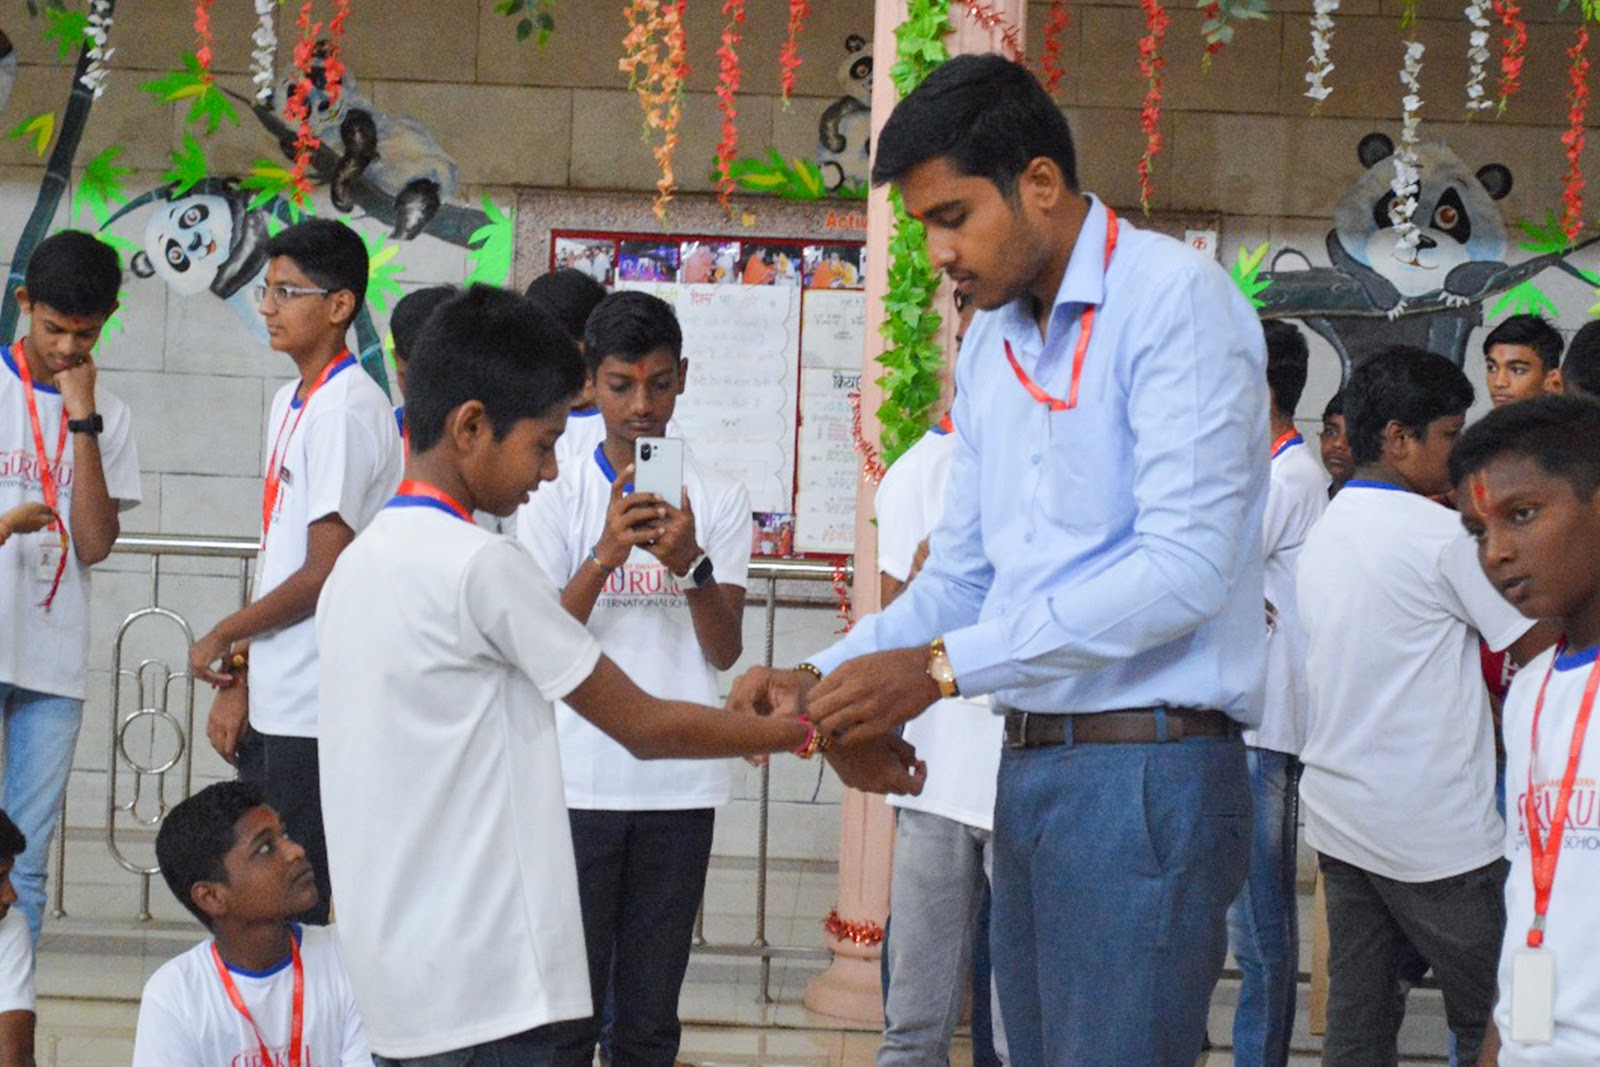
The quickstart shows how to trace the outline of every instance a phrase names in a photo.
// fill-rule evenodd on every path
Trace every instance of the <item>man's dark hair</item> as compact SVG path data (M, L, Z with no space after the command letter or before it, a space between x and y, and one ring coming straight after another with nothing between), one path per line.
M1342 388L1335 392L1325 405L1322 416L1324 421L1332 417L1344 415L1345 390Z
M1600 405L1577 397L1546 395L1521 403L1496 408L1465 431L1452 450L1449 465L1451 481L1456 485L1502 456L1521 456L1532 460L1545 472L1569 482L1580 500L1589 500L1600 486Z
M681 328L670 305L660 298L642 291L626 290L609 295L598 304L588 318L585 328L585 358L590 375L594 374L603 360L609 357L630 364L638 362L657 349L667 348L675 360L681 358L682 346Z
M606 288L589 275L572 268L562 268L537 277L527 287L526 294L552 314L575 342L583 342L586 320L594 309L607 295Z
M1600 400L1600 321L1590 321L1580 328L1569 343L1562 369L1564 383L1573 387L1580 393L1592 400Z
M357 312L364 303L369 273L369 258L365 245L359 235L347 225L332 219L311 218L289 227L267 242L266 251L269 258L288 257L314 283L333 292L348 290L354 294Z
M1307 342L1301 330L1289 323L1276 320L1269 320L1262 323L1265 335L1267 356L1267 379L1274 406L1279 413L1293 417L1305 387L1308 375L1309 353Z
M1546 373L1560 368L1564 343L1560 333L1540 315L1523 314L1510 317L1493 329L1484 340L1482 348L1485 356L1489 355L1493 346L1503 344L1523 346L1533 349Z
M257 786L235 781L224 781L210 785L174 806L163 820L156 837L156 857L163 876L172 893L201 923L210 928L212 920L192 900L194 884L205 881L227 882L224 857L236 843L235 825L248 812L266 802Z
M109 317L116 307L122 272L116 250L83 231L67 230L51 235L38 244L28 261L24 283L30 301L47 306L64 315Z
M1395 345L1383 348L1358 364L1351 374L1344 391L1347 436L1354 461L1359 466L1376 462L1381 456L1385 426L1395 420L1420 438L1426 436L1428 425L1439 418L1466 413L1473 403L1473 386L1462 371L1450 359L1413 346Z
M26 850L26 839L24 835L5 811L0 809L0 861L13 860Z
M426 451L439 441L450 412L470 400L479 400L484 406L496 440L502 440L520 420L539 417L568 404L583 386L583 366L576 346L554 318L527 297L477 283L439 306L430 316L416 340L408 365L407 424L414 450Z
M1008 200L1015 196L1018 179L1033 159L1043 157L1056 161L1068 189L1078 189L1074 145L1066 118L1034 76L1021 66L993 53L957 55L933 71L922 83L895 106L879 135L871 176L874 184L896 181L921 162L944 157L959 174L988 178Z
M395 358L403 362L408 361L416 338L429 317L439 306L459 292L456 287L448 285L437 285L415 290L402 297L395 305L390 317L390 330L393 340Z

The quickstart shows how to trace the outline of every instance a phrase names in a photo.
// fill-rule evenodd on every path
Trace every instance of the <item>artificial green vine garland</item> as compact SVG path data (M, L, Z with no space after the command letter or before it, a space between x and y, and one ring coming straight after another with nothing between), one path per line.
M889 346L877 359L886 371L877 381L885 396L877 411L884 464L891 464L927 431L931 423L931 409L940 396L939 372L944 362L943 348L936 340L943 319L932 307L940 276L928 259L924 227L907 213L897 191L890 192L895 227L889 245L888 284L884 299L885 320L879 329ZM907 17L896 30L897 58L889 73L902 99L950 56L944 38L953 30L949 20L949 0L909 0Z

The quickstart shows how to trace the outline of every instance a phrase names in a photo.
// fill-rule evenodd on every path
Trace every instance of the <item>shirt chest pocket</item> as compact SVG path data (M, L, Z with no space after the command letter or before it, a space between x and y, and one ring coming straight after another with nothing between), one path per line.
M1040 428L1038 445L1026 459L1036 483L1034 495L1038 511L1055 527L1079 531L1101 531L1120 525L1132 510L1130 492L1131 468L1123 429L1108 424L1103 413L1081 406L1075 409L1050 413Z

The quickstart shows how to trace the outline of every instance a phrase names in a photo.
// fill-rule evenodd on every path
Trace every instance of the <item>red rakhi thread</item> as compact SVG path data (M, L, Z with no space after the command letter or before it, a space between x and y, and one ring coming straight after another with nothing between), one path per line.
M285 102L284 119L296 129L295 156L291 172L295 203L303 205L311 190L308 173L313 153L321 146L321 142L311 129L310 121L309 96L313 90L312 73L315 56L317 35L321 29L321 24L310 21L314 2L306 0L296 20L299 35L294 51L294 64L300 76Z
M716 90L718 110L722 113L721 138L716 149L716 165L718 198L726 213L732 214L731 195L737 185L731 175L731 165L736 155L738 143L737 113L735 97L741 83L741 72L737 50L741 37L740 28L746 19L745 0L724 0L722 12L727 20L722 33L717 55L719 62L719 81Z
M1568 164L1563 183L1563 229L1569 241L1574 240L1582 228L1583 194L1585 183L1582 171L1581 157L1585 144L1585 118L1589 96L1587 81L1589 66L1586 53L1589 36L1586 23L1580 23L1572 47L1566 52L1571 62L1570 73L1568 128L1562 136Z
M841 918L835 907L823 921L823 929L837 941L849 941L856 945L869 947L881 944L884 939L885 931L883 926L870 920L851 921Z
M983 0L962 0L968 18L990 35L991 41L998 41L1001 52L1013 62L1026 63L1018 27Z
M1522 18L1517 0L1495 0L1493 7L1505 31L1502 37L1503 51L1500 64L1501 73L1499 82L1498 109L1503 112L1509 99L1517 93L1521 86L1521 75L1528 41L1526 23Z
M779 55L781 94L784 106L788 107L795 83L795 73L802 62L798 52L798 39L810 10L810 0L790 0L786 38Z
M1148 32L1139 41L1139 70L1147 81L1147 89L1141 109L1140 124L1147 140L1138 167L1141 208L1148 214L1152 189L1151 168L1152 161L1162 148L1162 138L1159 127L1163 72L1166 62L1159 52L1170 22L1170 16L1159 0L1141 0Z
M1052 0L1045 28L1042 52L1042 66L1046 91L1052 95L1056 93L1064 74L1060 59L1063 46L1063 36L1069 22L1069 12L1065 0Z
M194 28L197 40L195 56L203 82L210 84L213 80L212 64L213 58L213 36L211 28L210 11L213 0L196 0L194 15Z

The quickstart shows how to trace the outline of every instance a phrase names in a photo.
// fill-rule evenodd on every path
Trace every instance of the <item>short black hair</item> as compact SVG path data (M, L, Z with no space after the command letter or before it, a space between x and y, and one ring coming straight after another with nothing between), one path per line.
M27 844L25 836L5 811L0 808L0 861L13 860L24 852Z
M1600 405L1577 397L1548 395L1497 408L1467 429L1452 449L1449 467L1452 483L1456 485L1502 456L1521 456L1533 460L1545 472L1569 482L1580 499L1589 500L1600 486Z
M1351 373L1345 391L1347 439L1356 465L1375 463L1381 457L1384 428L1394 420L1421 438L1426 435L1428 426L1437 419L1465 413L1472 405L1475 391L1464 373L1448 358L1413 346L1394 345L1383 348L1359 363Z
M557 319L575 342L583 342L586 321L593 310L607 295L606 288L589 275L573 268L563 268L549 272L534 279L527 288L526 295L541 305Z
M119 257L111 246L82 231L67 230L52 235L40 242L28 260L24 283L29 301L47 306L65 315L109 317L116 308L122 273Z
M520 420L538 417L569 404L582 387L585 372L576 345L549 313L524 296L477 283L440 305L429 317L416 340L408 366L407 422L413 449L426 452L439 441L450 412L470 400L482 401L497 441L504 438Z
M333 219L311 218L286 228L267 242L266 253L269 258L288 257L312 282L333 292L348 290L354 294L357 312L365 302L369 273L369 256L360 235L343 223Z
M1308 375L1309 347L1301 330L1289 323L1276 320L1263 321L1267 356L1266 375L1273 403L1278 412L1293 418L1305 387Z
M1332 417L1344 417L1345 391L1342 387L1332 395L1324 407L1322 417L1324 421Z
M201 923L210 928L212 920L192 900L192 890L196 883L207 881L227 883L225 856L237 842L236 825L246 813L266 803L257 786L237 781L224 781L210 785L175 805L163 819L156 838L156 856L162 875L172 893Z
M443 303L458 293L458 288L450 285L438 285L415 290L407 294L396 303L391 314L389 327L393 342L393 353L396 359L407 363L416 337L433 311Z
M1034 158L1045 157L1057 162L1067 188L1077 191L1075 151L1067 119L1032 73L1022 66L993 53L959 55L942 64L895 106L879 135L871 175L874 185L896 181L920 163L944 157L960 174L988 178L1008 200L1015 195L1018 178Z
M1591 399L1600 400L1600 321L1590 321L1578 330L1568 345L1562 370L1564 382Z
M1560 333L1542 316L1531 314L1522 314L1509 317L1493 329L1485 338L1482 348L1484 355L1488 356L1493 346L1503 344L1525 346L1534 350L1546 373L1560 368L1564 344Z
M594 375L603 359L614 358L629 364L636 363L657 349L667 347L675 360L681 358L683 338L680 325L671 306L659 297L638 290L626 290L607 295L590 315L585 326L585 359L589 373Z

